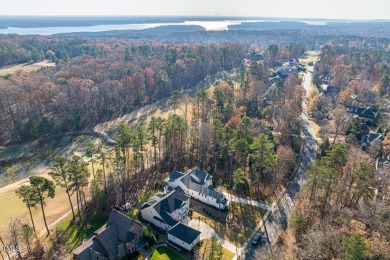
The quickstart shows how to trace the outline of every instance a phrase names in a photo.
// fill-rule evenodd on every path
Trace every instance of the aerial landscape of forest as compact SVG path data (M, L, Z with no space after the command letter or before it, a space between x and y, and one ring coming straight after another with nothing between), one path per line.
M322 0L316 5L307 0L299 0L295 5L284 0L266 1L249 0L243 6L231 0L215 3L169 0L164 4L151 0L131 4L121 0L115 5L102 0L79 3L73 0L53 2L41 0L21 6L21 1L0 0L0 259L149 259L153 260L186 259L390 259L390 28L389 3L383 0L353 2L344 0L332 4Z

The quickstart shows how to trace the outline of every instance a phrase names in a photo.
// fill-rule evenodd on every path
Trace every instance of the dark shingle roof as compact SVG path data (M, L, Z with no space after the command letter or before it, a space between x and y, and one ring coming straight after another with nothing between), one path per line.
M189 170L181 177L181 181L185 186L191 190L198 192L201 194L211 197L216 199L218 204L219 203L226 204L227 202L224 195L217 190L212 186L210 185L206 187L206 181L210 180L211 179L211 175L210 175L206 172L203 171L197 167L194 168ZM182 189L178 187L176 187L177 190Z
M186 201L189 200L190 197L189 197L183 193L175 190L170 193L169 193L153 206L156 211L161 215L162 212L166 212L171 213L181 208L182 204Z
M170 229L167 233L183 241L188 244L192 244L197 238L197 237L202 233L182 223L178 223Z
M204 185L206 181L210 179L211 177L209 174L201 170L197 167L196 167L187 171L183 177L182 176L181 181L188 187L190 182L196 183L196 184L200 185Z
M169 177L169 181L171 181L171 182L183 176L185 174L175 171L173 171Z
M368 134L363 136L362 139L362 143L368 145L372 145L374 143L382 143L384 140L385 139L384 136L379 133L370 133Z
M114 209L111 213L106 225L103 226L95 232L95 236L81 245L81 246L74 250L74 254L78 256L79 259L90 259L89 255L102 255L111 259L115 259L117 252L119 244L123 243L127 243L133 241L137 232L142 232L142 225L134 221L130 218L119 212Z
M296 66L290 66L288 67L280 67L275 70L274 75L279 75L281 77L286 77L292 74L297 72L298 70Z
M368 107L369 108L364 108L352 106L346 106L347 109L349 113L355 114L359 116L360 117L373 119L374 118L376 113L378 110L374 108Z
M170 226L173 226L178 222L171 217L165 212L162 212L161 215L160 215L163 220L163 222L164 222Z

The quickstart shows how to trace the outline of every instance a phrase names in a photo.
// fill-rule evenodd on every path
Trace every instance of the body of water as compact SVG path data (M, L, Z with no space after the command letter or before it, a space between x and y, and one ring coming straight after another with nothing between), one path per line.
M215 31L228 30L230 25L241 25L242 23L281 22L281 20L271 20L273 19L265 20L224 20L195 20L180 22L152 23L117 24L96 25L90 26L82 26L60 27L45 27L31 28L9 27L5 29L0 29L0 34L8 34L31 35L50 35L62 33L89 32L97 32L121 30L141 30L153 28L170 25L197 25L202 27L206 30ZM325 21L316 21L295 21L305 23L309 25L325 25L328 23Z

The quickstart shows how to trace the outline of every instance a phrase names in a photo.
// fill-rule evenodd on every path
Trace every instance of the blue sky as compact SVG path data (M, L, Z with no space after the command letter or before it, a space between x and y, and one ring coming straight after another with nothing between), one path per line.
M143 0L141 1L127 0L15 0L0 0L0 14L3 15L189 15L216 16L217 13L222 16L244 16L267 17L313 18L363 19L390 19L390 0Z

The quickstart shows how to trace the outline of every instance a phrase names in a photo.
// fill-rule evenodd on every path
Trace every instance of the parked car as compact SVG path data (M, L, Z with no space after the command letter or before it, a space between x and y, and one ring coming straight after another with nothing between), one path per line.
M253 246L254 245L257 245L259 241L259 239L260 241L262 237L261 236L261 232L257 233L252 241Z

